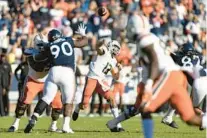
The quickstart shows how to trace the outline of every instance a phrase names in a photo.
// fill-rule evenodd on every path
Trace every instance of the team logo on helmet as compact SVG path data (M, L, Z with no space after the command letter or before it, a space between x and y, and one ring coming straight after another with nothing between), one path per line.
M48 41L51 42L52 42L60 38L61 36L62 38L62 36L61 32L56 29L52 29L48 34Z

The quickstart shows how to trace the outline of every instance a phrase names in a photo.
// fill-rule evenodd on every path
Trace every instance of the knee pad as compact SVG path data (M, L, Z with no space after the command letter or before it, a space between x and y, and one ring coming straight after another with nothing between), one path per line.
M42 114L48 105L47 103L42 100L40 100L37 104L34 110L34 112L40 114L38 115L42 115Z
M148 113L142 113L144 112L141 113L142 119L152 119L151 113L147 112Z
M53 121L54 121L58 120L61 113L62 113L62 109L53 108L52 111L51 117Z
M27 104L21 103L23 102L18 102L17 105L15 112L17 118L19 118L23 116L25 112L29 105Z

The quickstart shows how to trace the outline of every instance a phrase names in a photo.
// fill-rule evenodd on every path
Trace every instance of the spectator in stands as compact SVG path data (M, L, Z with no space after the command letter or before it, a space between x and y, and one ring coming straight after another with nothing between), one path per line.
M6 54L7 52L8 46L9 48L9 43L8 36L7 36L9 32L9 31L6 24L3 24L2 29L0 32L0 40L1 44L0 42L0 48L2 52L2 53Z
M187 10L182 1L183 0L180 0L176 6L176 11L177 9L179 19L182 24L184 22L184 18L187 14Z

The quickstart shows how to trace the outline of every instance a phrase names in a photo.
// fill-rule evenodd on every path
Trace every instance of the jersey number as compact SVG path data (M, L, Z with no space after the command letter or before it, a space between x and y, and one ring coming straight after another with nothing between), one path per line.
M198 56L194 55L193 58L193 60L197 61L195 62L197 63L193 64L191 58L190 58L186 56L182 58L182 63L184 67L193 67L195 65L196 66L200 65L200 60Z
M62 53L67 56L71 56L73 54L73 50L71 45L69 45L71 44L67 42L63 42L61 45L61 47L60 47L57 45L52 45L50 48L52 55L54 55L56 59L59 55L61 49L62 51ZM66 51L66 48L69 48L69 51Z
M102 71L105 75L106 74L111 70L112 66L111 64L107 63L107 64Z

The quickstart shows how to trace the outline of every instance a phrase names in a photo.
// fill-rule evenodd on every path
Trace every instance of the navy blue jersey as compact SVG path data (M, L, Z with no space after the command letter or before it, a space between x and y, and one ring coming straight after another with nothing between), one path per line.
M51 53L53 56L53 66L64 66L71 67L74 71L75 69L75 64L74 47L74 43L71 37L63 37L53 42L49 43Z
M190 55L184 54L183 52L179 52L179 51L174 54L171 53L171 56L175 62L177 64L183 67L188 67L192 68L194 66L201 66L202 57L199 53L195 52L194 54ZM194 81L192 76L187 72L184 72L184 73L186 76L189 84L192 86L193 82Z
M181 52L176 52L175 54L171 54L172 57L175 62L176 63L181 66L190 67L197 66L201 66L202 56L200 54L196 53L192 55L187 55Z

